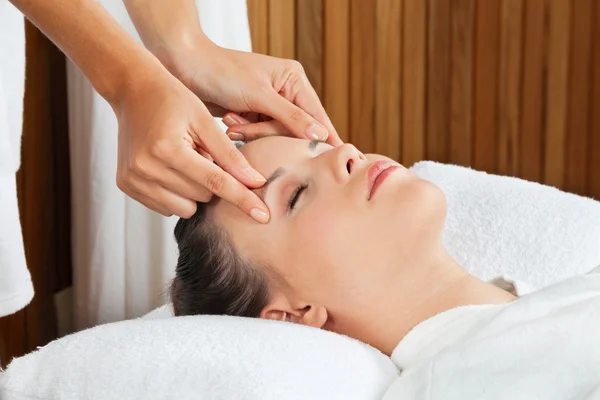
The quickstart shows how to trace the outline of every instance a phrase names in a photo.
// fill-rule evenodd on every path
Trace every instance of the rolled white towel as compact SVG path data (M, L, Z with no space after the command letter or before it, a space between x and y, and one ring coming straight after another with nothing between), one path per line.
M447 198L448 213L444 230L444 241L450 253L472 274L483 280L488 280L501 275L508 275L539 289L572 276L586 273L600 264L600 202L573 194L563 192L555 188L515 178L488 174L463 167L427 161L415 164L410 170L441 188Z

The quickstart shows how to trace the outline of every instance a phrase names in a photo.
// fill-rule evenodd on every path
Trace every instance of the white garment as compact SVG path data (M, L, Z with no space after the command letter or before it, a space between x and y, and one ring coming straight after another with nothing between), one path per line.
M598 343L600 336L600 276L598 268L594 274L578 276L526 295L511 303L499 305L465 306L442 313L416 326L398 345L392 354L392 360L402 372L387 392L383 400L443 399L447 400L524 399L531 400L600 399L600 347Z
M149 210L120 192L116 185L117 145L117 121L110 106L96 93L88 81L74 65L69 63L68 74L73 220L73 270L75 314L75 328L80 329L104 323L138 317L164 303L164 295L169 279L173 278L177 255L173 233L176 217L165 218ZM203 31L220 46L250 51L251 47L245 0L197 0L197 4ZM139 41L134 27L121 0L101 0L102 4L123 27Z
M24 16L7 1L1 1L0 6L0 317L14 313L27 305L33 297L33 288L30 275L26 266L18 206L15 175L20 166L20 155L25 68L25 49Z

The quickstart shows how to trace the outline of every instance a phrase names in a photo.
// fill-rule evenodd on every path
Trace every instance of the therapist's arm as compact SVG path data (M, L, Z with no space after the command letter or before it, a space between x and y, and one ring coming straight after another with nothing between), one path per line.
M260 187L265 179L252 168L241 154L222 132L202 102L178 80L171 75L152 54L128 35L96 0L9 0L60 48L84 73L98 92L111 104L119 123L119 135L117 184L127 194L150 208L165 215L174 214L188 218L196 211L196 201L208 201L213 193L236 205L259 221L268 221L268 210L260 198L241 183L249 187ZM223 169L219 168L208 158L209 154Z
M209 45L209 40L204 33L199 22L198 11L195 0L122 0L145 46L168 68L173 68L169 63L173 59L175 51L192 48L202 41L204 46Z
M229 132L237 133L236 139L252 139L261 134L283 134L312 139L327 140L330 144L337 145L342 143L301 65L296 61L225 49L216 45L205 36L198 18L198 11L194 0L123 0L140 36L145 44L170 71L207 104L215 116L221 116L228 111L238 113L251 113L269 116L278 121L261 122L248 124L236 119L235 113L224 121L230 126Z
M157 63L150 54L140 46L120 27L96 0L56 0L50 1L28 0L8 0L17 8L51 40L83 71L94 87L111 105L116 103L126 85L138 73L145 73L156 71Z

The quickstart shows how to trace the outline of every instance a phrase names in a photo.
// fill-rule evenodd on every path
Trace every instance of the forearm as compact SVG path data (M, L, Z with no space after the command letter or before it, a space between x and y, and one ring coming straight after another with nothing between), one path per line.
M50 1L30 0L9 0L17 8L56 44L84 73L98 92L113 106L117 103L122 91L131 84L133 80L138 80L145 75L153 74L160 66L157 60L142 46L130 37L96 0L54 0Z
M147 48L164 64L168 67L179 52L190 51L204 45L211 44L210 40L204 35L198 17L198 11L194 0L123 0L130 16L139 34Z

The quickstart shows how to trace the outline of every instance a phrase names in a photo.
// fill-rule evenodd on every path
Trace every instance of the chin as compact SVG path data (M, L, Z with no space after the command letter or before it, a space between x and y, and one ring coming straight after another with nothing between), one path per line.
M439 225L441 230L443 227L447 212L447 203L446 198L442 190L431 182L419 179L420 186L422 186L422 195L423 207L426 207L431 220L430 222L435 225Z
M375 196L380 195L381 200L375 198L375 201L380 201L383 207L387 208L397 206L399 203L410 209L430 211L430 212L443 214L442 218L445 218L447 204L445 196L441 189L432 183L420 178L408 170L403 170L396 178L392 175L387 179L391 180L380 187L379 192Z
M447 209L447 205L445 196L441 189L428 181L423 180L413 175L412 179L394 187L390 186L386 194L387 199L381 208L383 218L390 229L398 232L398 237L402 236L404 240L421 243L440 239L444 225Z

